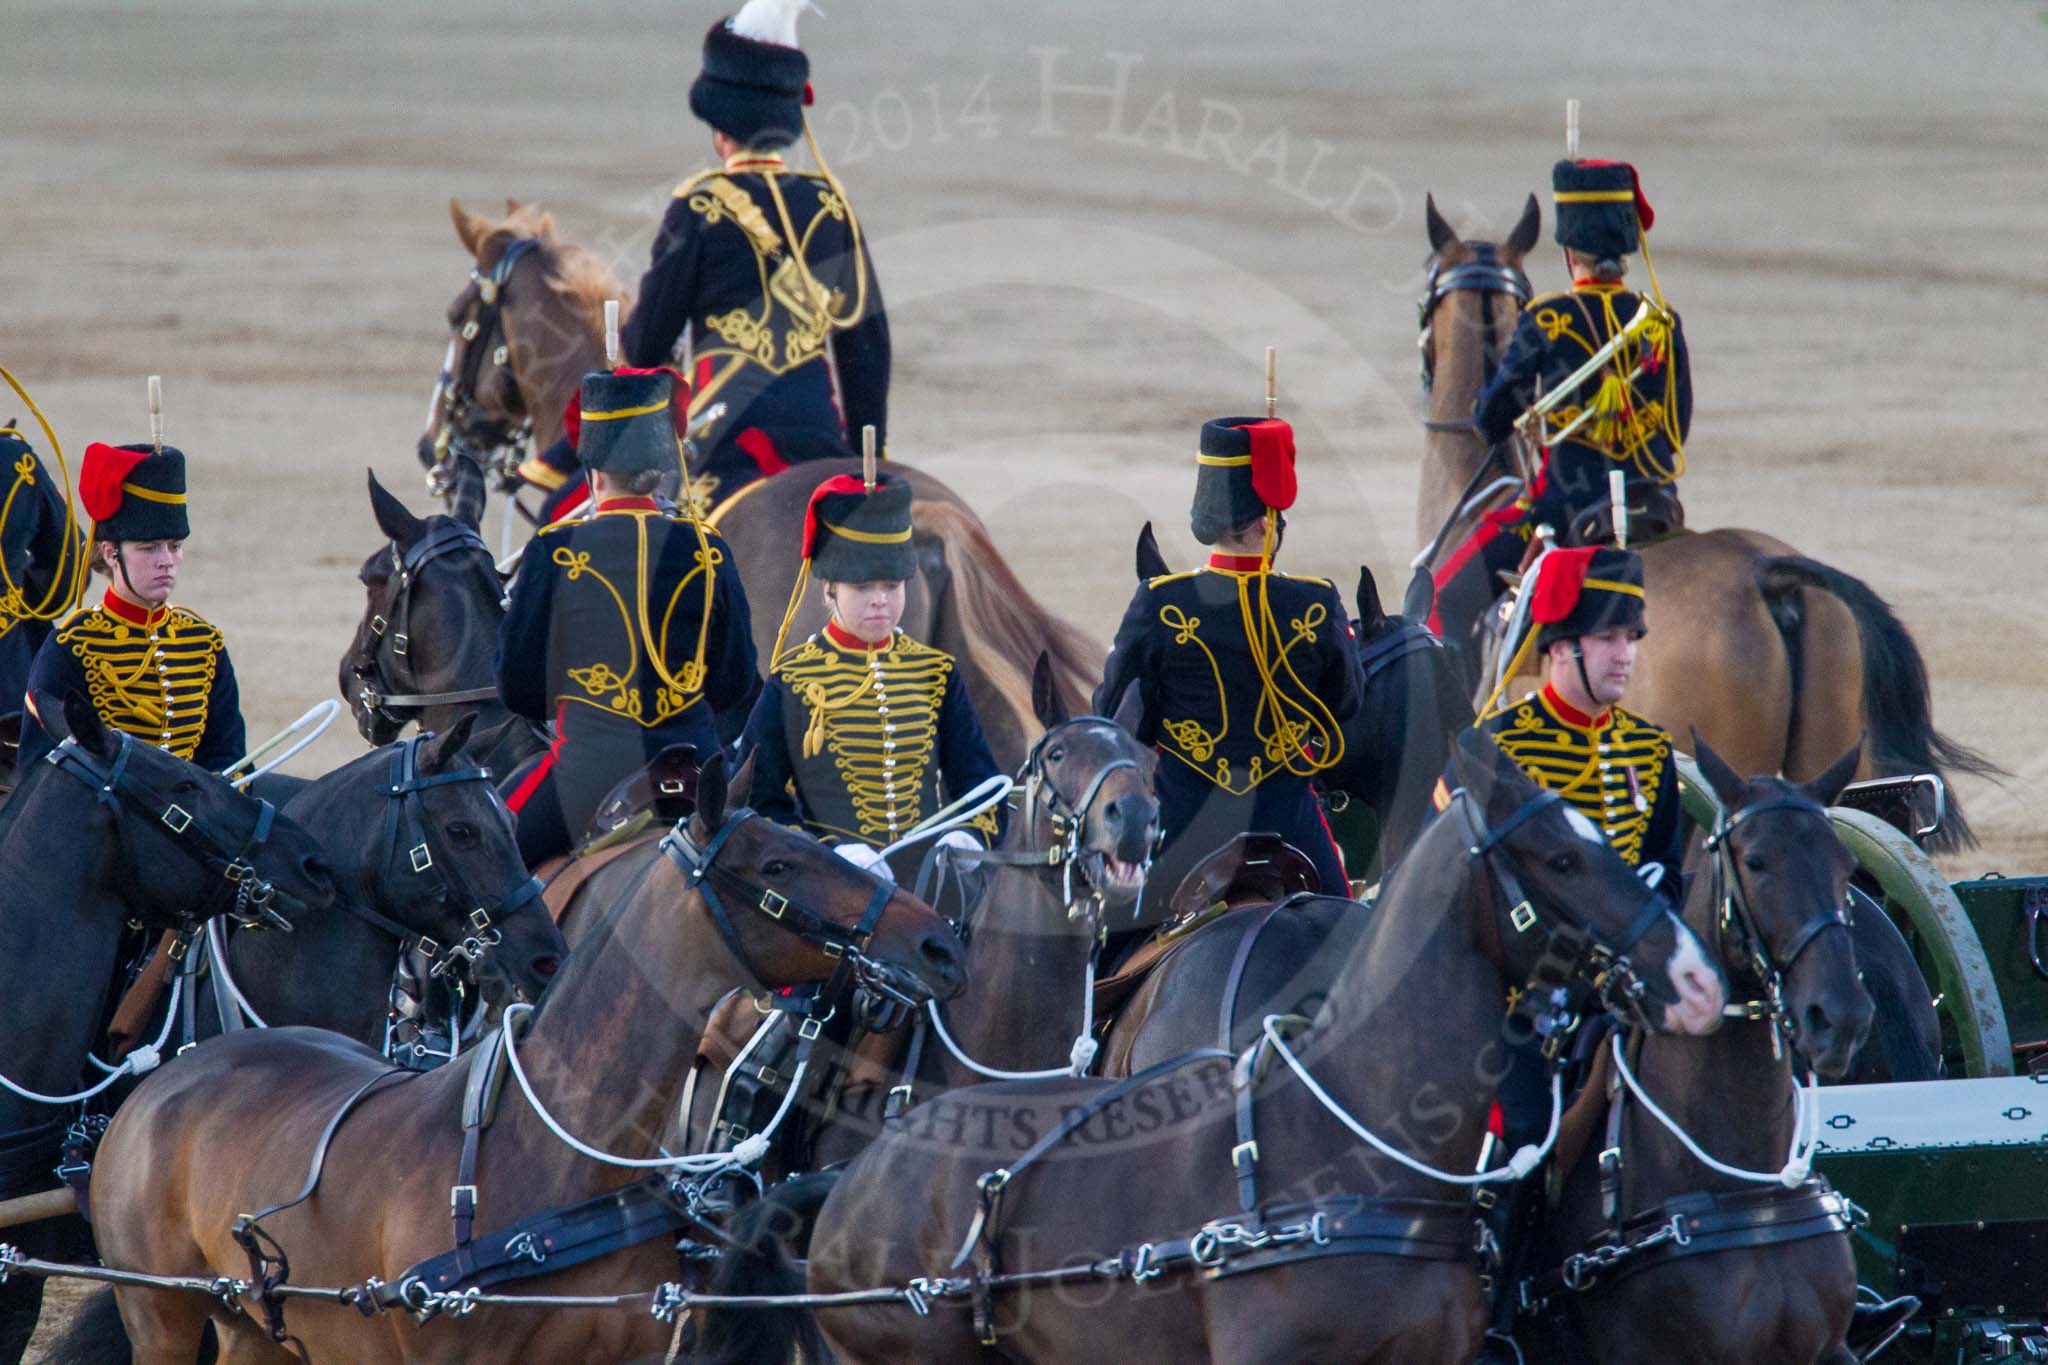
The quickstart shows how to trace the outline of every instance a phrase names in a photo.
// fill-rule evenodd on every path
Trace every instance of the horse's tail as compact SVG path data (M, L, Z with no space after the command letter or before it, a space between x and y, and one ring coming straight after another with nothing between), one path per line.
M805 1245L820 1208L840 1176L836 1170L798 1176L768 1190L762 1198L742 1210L727 1231L734 1246L720 1261L710 1291L719 1295L750 1296L802 1294L806 1283L790 1252ZM697 1336L685 1359L693 1365L760 1365L765 1362L822 1361L831 1359L809 1310L791 1307L759 1309L714 1307L705 1311Z
M50 1347L45 1358L70 1365L133 1365L132 1346L120 1317L113 1288L94 1289L83 1298L62 1334Z
M1976 846L1976 838L1952 789L1951 775L1962 774L1991 778L2005 775L1987 756L1942 734L1933 724L1930 684L1925 662L1914 640L1887 602L1863 581L1837 568L1798 555L1763 559L1757 570L1757 586L1780 624L1787 619L1784 598L1795 589L1809 588L1831 594L1849 610L1858 625L1861 649L1867 757L1873 771L1884 777L1933 772L1951 787L1946 821L1929 843L1936 852L1956 852Z
M966 506L933 498L914 504L913 521L918 530L937 537L944 548L950 579L953 628L944 633L945 643L999 693L1028 734L1037 728L1032 698L1032 673L1041 651L1048 656L1061 703L1070 715L1088 712L1093 690L1101 677L1105 653L1085 633L1041 607L1009 567L978 518Z

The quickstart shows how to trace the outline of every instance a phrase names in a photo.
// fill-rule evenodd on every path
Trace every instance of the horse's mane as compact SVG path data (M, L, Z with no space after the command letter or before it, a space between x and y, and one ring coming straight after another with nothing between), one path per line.
M601 332L604 301L620 299L622 316L630 310L631 301L610 264L591 249L559 237L552 214L509 200L507 218L489 228L478 242L478 259L480 267L494 261L512 241L527 238L538 239L548 286L570 304L595 335Z

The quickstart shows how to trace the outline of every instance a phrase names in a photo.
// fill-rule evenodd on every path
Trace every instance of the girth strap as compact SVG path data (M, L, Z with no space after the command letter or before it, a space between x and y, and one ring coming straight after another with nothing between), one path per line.
M1233 1068L1232 1085L1234 1095L1236 1143L1230 1155L1237 1184L1240 1210L1249 1213L1257 1208L1257 1165L1259 1157L1253 1087L1253 1067ZM1252 953L1265 927L1286 902L1277 902L1251 912L1232 959L1221 1000L1218 1027L1218 1050L1227 1056L1236 1056L1233 1038L1237 999Z

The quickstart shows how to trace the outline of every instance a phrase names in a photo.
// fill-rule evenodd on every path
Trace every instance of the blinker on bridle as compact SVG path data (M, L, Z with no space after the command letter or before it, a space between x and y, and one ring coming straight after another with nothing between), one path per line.
M360 684L350 703L360 731L369 739L374 719L401 728L425 708L493 700L499 695L495 684L433 692L405 693L391 691L384 658L387 645L393 660L410 658L412 594L423 568L435 561L462 552L477 552L490 559L490 551L477 530L453 518L438 522L401 555L395 543L389 546L392 570L388 600L371 612L364 632L360 632L349 670Z
M1792 934L1790 943L1781 948L1770 943L1758 924L1737 868L1730 836L1738 827L1760 814L1776 811L1800 812L1828 819L1825 807L1805 796L1770 797L1721 815L1703 846L1714 856L1713 870L1717 944L1724 962L1740 961L1761 991L1758 998L1726 1005L1725 1017L1771 1022L1774 1057L1780 1054L1794 1027L1783 1002L1785 980L1802 953L1824 932L1833 927L1850 928L1848 902L1812 915ZM1731 938L1741 947L1739 955L1728 951Z
M435 444L435 462L429 472L429 489L437 496L445 496L453 484L452 459L467 456L482 469L494 462L505 465L504 452L521 450L532 430L531 414L495 433L476 425L475 392L487 348L495 365L506 365L509 351L504 339L502 313L506 287L519 260L542 245L538 238L521 238L510 243L487 275L473 266L469 278L477 286L478 311L455 331L464 348L458 375L442 374L443 390ZM499 340L495 348L485 345L494 337ZM503 423L505 419L485 418L489 422Z

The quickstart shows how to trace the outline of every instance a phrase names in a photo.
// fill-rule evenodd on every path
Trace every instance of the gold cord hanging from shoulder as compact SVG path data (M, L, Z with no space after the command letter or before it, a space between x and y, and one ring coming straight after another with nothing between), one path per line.
M14 582L4 563L0 560L0 580L6 599L20 599L20 620L54 621L66 614L82 598L90 565L76 521L75 504L66 457L51 424L29 393L11 372L0 366L0 376L28 408L40 427L57 464L58 482L65 510L64 532L49 591L36 604L27 603L23 586ZM14 465L15 478L0 506L0 526L10 517L15 498L34 484L34 456L26 454Z

